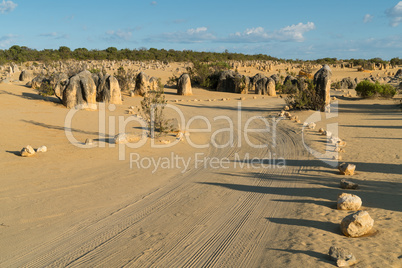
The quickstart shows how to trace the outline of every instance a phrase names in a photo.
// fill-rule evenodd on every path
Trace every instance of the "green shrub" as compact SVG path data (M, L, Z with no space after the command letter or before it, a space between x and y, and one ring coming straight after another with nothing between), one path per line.
M166 105L166 99L160 87L159 90L153 91L149 91L144 95L144 99L141 102L141 108L138 110L147 123L148 125L149 135L151 138L155 138L155 134L157 131L157 136L165 135L173 130L172 119L166 119L164 113Z
M51 96L55 94L55 92L54 88L51 84L49 80L45 79L41 84L40 88L38 89L37 90L39 95L46 96Z
M396 93L396 91L394 87L388 84L384 85L382 85L378 82L373 83L367 80L364 80L357 84L356 89L357 95L363 98L370 98L379 96L387 98L392 98Z
M192 83L197 84L203 87L210 88L216 88L221 72L225 70L229 70L230 68L229 64L225 62L220 62L208 63L196 61L193 61L193 68L187 68Z
M131 70L126 71L123 66L119 67L117 71L114 75L114 76L118 81L120 87L122 91L126 91L130 89L130 88L134 88L135 84L136 76L135 72Z
M299 91L300 79L297 80L299 80L297 84L292 84L292 83L289 79L285 84L277 83L276 86L276 90L277 90L279 94L294 94L298 92Z
M175 76L177 75L172 75L174 76L168 78L167 85L170 86L176 86L178 81L179 77Z
M319 110L323 110L325 103L323 99L316 93L316 89L314 84L312 80L307 79L305 80L299 80L298 85L298 90L295 92L290 94L285 100L289 107L292 107L292 109L306 109Z

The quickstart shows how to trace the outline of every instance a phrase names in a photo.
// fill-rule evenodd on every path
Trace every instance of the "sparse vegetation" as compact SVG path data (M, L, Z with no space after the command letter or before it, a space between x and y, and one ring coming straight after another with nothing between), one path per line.
M296 92L290 94L285 100L288 106L294 109L304 109L321 110L325 104L321 97L316 93L316 89L314 84L311 79L299 79L297 88Z
M141 115L146 121L148 125L149 135L151 138L155 138L156 136L160 136L165 135L173 130L172 119L166 119L165 116L164 110L166 106L166 101L164 93L163 95L163 91L160 87L157 91L149 91L145 94L144 98L141 102L141 108L138 110ZM158 134L155 136L156 132Z
M117 80L122 91L126 91L130 89L130 88L134 88L135 85L136 75L133 70L128 70L126 71L122 65L121 67L119 67L117 71L114 75Z
M197 84L203 87L210 88L216 88L220 74L222 71L230 69L230 66L225 62L203 63L205 62L193 61L193 67L187 70L190 76L192 83Z
M54 92L54 87L53 87L48 79L46 79L42 81L41 86L37 90L39 95L46 96L50 96L54 95L55 91Z
M357 84L356 89L357 95L363 98L371 98L380 96L386 98L391 98L396 94L396 90L393 86L388 84L382 85L379 82L373 83L367 80L364 80Z

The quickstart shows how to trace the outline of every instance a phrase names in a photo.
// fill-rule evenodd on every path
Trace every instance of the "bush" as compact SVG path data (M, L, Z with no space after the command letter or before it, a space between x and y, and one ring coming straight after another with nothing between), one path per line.
M323 110L325 104L323 99L316 93L316 89L314 84L312 80L307 79L305 80L299 80L298 85L298 90L294 93L290 94L285 100L289 107L292 107L292 109L306 109L319 110Z
M178 82L179 77L175 76L177 75L172 75L174 76L168 78L167 85L170 86L176 86Z
M204 62L193 61L193 67L187 69L191 79L192 83L197 84L203 87L210 88L216 88L221 72L225 70L229 70L231 66L225 62L204 63Z
M130 89L130 88L134 88L135 84L136 77L135 73L131 70L126 71L123 66L119 67L117 71L114 75L117 80L122 91L126 91Z
M396 93L396 91L394 87L388 84L382 86L379 82L373 83L367 80L364 80L357 84L356 89L357 95L363 98L370 98L380 96L386 98L392 98Z
M45 79L44 79L41 84L39 88L40 89L37 89L39 95L44 96L51 96L55 94L55 92L54 88L51 84L49 80Z
M166 104L166 100L162 90L160 88L155 91L149 91L145 94L144 98L141 102L141 109L138 110L142 116L146 121L148 125L149 135L151 138L155 138L155 132L159 132L157 136L165 135L173 130L172 119L166 119L165 116L164 111Z
M300 79L298 79L298 83L297 84L293 84L290 80L286 81L286 83L285 84L277 83L276 86L276 90L277 90L279 94L295 94L299 91Z

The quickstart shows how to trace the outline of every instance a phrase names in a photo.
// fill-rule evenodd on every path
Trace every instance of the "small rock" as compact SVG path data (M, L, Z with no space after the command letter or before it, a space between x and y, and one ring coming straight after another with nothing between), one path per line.
M285 111L289 111L290 110L289 106L285 106L284 109Z
M307 126L309 129L315 129L316 125L314 122L309 123Z
M319 131L319 133L323 133L325 130L322 128L320 128Z
M356 195L345 193L343 193L338 196L337 205L337 209L342 210L359 210L362 204L362 202L361 198Z
M340 155L334 155L332 159L335 160L342 160L342 156Z
M359 184L353 183L353 182L342 179L340 182L340 187L344 189L357 189L358 185Z
M22 149L21 152L21 156L25 157L29 157L35 154L35 150L29 145L28 145Z
M42 152L43 153L47 152L47 147L46 146L42 146L38 148L37 148L36 152L39 153L37 152Z
M93 139L87 138L85 141L85 145L93 145L93 141L94 143Z
M341 140L340 139L337 143L338 146L345 147L346 146L346 142Z
M114 143L117 144L124 144L129 142L129 141L128 137L126 133L121 133L117 134L114 138Z
M370 232L373 227L374 223L374 220L372 219L367 211L359 211L357 212L349 215L344 218L341 223L341 229L343 234L350 237L359 237L364 235Z
M245 97L241 97L240 100L242 100L242 101L246 99Z
M257 99L257 97L255 96L253 96L253 99Z
M338 248L334 246L331 246L329 250L329 256L335 261L336 261L338 267L346 267L351 266L357 263L357 261L354 255L348 251L342 248Z
M291 116L292 115L288 112L285 112L284 115L285 117L290 118Z
M301 121L300 120L296 120L296 123L301 123Z
M356 166L353 164L352 164L343 163L338 166L338 170L339 169L341 175L348 175L352 176L354 173Z
M278 115L279 117L283 117L285 115L285 111L283 109Z
M325 131L321 133L323 134L322 135L326 136L327 137L331 137L332 135L333 134L329 131Z
M163 144L169 144L172 143L168 140L161 140L159 141Z

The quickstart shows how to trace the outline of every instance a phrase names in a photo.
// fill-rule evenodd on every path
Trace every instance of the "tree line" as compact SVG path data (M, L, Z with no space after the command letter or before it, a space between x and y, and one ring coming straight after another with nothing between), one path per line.
M308 62L318 64L334 64L342 62L353 62L354 65L362 65L366 62L381 63L389 63L393 65L402 65L402 59L396 58L386 61L379 58L375 58L367 60L362 59L339 60L336 58L326 58L306 61L298 60L276 58L268 55L262 54L249 55L240 53L230 53L227 49L224 53L210 52L200 52L189 50L185 50L181 51L170 49L169 50L152 48L126 49L119 49L112 47L102 50L95 49L91 50L84 48L79 48L72 50L68 47L62 46L57 49L47 49L39 50L33 49L23 46L14 45L8 49L0 50L0 65L11 62L20 63L31 61L50 62L64 60L125 60L144 61L155 60L167 62L210 62L239 61L261 60L266 61L268 60L291 63L297 63Z

